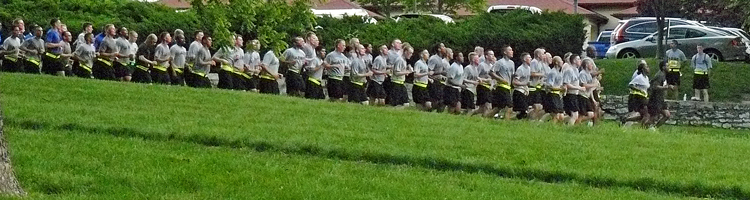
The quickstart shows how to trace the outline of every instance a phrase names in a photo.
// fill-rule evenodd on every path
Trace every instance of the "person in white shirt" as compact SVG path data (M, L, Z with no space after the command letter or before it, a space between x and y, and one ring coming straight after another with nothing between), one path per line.
M186 56L187 50L183 46L185 42L185 37L181 34L176 34L175 37L175 42L170 48L170 56L173 58L170 64L169 70L170 80L173 85L184 85L184 72L183 70L186 64Z
M650 71L648 66L647 66L646 62L639 62L637 70L637 75L632 79L628 85L630 89L630 94L628 98L628 107L630 112L621 118L621 124L626 126L626 122L641 121L641 125L646 129L650 118L647 105L648 105L648 90L650 87L649 75Z

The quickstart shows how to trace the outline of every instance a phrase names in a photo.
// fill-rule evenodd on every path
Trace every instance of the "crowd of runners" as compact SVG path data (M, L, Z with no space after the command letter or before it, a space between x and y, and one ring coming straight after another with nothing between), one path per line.
M373 46L360 43L357 38L335 40L335 48L329 53L320 45L318 36L313 32L294 38L292 46L278 56L270 50L260 55L260 41L254 40L245 43L241 35L235 35L233 47L222 47L212 54L212 38L200 31L192 33L193 41L188 44L184 32L178 29L172 33L149 34L141 45L136 44L138 33L110 24L105 25L100 35L94 35L92 24L86 23L75 41L65 25L58 18L50 21L51 28L43 35L42 27L32 26L30 34L26 35L23 19L13 21L12 35L4 40L0 53L3 71L12 72L45 73L54 75L149 83L183 85L194 87L214 87L207 76L212 70L218 74L218 88L274 94L280 94L279 80L284 79L286 93L292 96L381 106L408 107L412 101L418 109L430 112L445 112L454 114L477 115L488 118L523 119L562 123L595 125L603 116L599 96L603 88L600 83L604 70L599 69L592 58L584 58L571 52L555 57L540 47L531 53L520 53L521 64L511 60L516 54L511 46L502 46L497 57L494 51L477 47L465 56L462 52L456 52L442 44L436 44L432 52L428 50L416 51L410 44L394 39L390 45ZM645 61L639 63L630 83L629 114L622 117L622 121L641 121L644 126L659 125L671 116L664 105L664 91L676 87L669 78L674 75L668 71L686 59L677 52L667 52L670 59L662 63L662 70L649 81L649 70ZM703 56L699 58L705 72L710 68L710 59L707 64Z

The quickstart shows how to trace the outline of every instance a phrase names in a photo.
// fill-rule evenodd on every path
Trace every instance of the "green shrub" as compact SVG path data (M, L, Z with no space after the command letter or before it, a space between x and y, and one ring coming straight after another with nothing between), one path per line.
M348 39L354 37L359 38L362 43L371 43L375 45L390 44L391 39L398 38L405 42L408 42L418 50L425 49L433 49L434 45L441 42L457 51L465 52L472 51L475 46L480 46L497 51L504 45L511 45L515 50L517 56L524 52L532 52L535 48L544 47L555 55L561 55L567 52L581 52L581 48L585 38L584 24L581 16L567 14L560 12L548 12L538 15L534 15L521 12L513 12L502 15L485 13L451 24L447 24L437 19L425 17L414 19L404 19L398 22L391 20L382 20L375 24L367 24L361 17L353 16L337 19L329 17L318 18L317 22L323 29L318 31L322 44L331 48L335 39Z

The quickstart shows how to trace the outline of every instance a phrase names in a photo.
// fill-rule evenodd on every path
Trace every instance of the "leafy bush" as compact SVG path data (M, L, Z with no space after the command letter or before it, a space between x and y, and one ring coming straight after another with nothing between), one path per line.
M329 17L318 18L317 22L323 29L317 31L323 45L330 48L334 40L339 38L344 39L355 37L359 38L362 43L371 43L375 45L389 44L394 38L398 38L405 42L409 42L416 50L427 49L432 50L437 43L443 43L456 51L466 52L473 51L474 46L480 46L497 51L504 45L511 45L514 49L516 57L523 52L532 52L535 48L544 47L555 55L561 55L567 52L581 52L585 37L583 17L574 15L570 15L560 12L546 12L540 15L534 15L521 12L512 12L503 15L485 13L451 24L446 24L439 20L433 18L425 17L414 19L403 19L398 22L390 20L380 21L376 24L367 24L361 17L353 16L337 19Z

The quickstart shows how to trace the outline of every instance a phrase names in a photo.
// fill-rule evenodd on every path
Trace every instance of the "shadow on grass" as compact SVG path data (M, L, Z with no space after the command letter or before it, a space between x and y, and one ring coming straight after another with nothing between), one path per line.
M146 132L128 128L108 128L88 126L72 123L57 125L47 123L31 121L18 121L11 119L6 119L7 125L24 129L35 130L61 130L74 131L97 134L106 134L126 138L138 138L156 141L173 141L186 142L209 146L214 146L234 148L248 148L260 152L281 152L291 154L305 155L349 161L361 161L379 164L404 165L442 171L456 171L468 173L485 173L507 178L540 181L550 183L577 183L599 188L629 188L634 190L672 194L689 197L708 198L719 198L750 199L750 194L739 186L710 186L699 183L684 184L662 181L649 178L643 178L635 180L619 180L608 177L596 177L566 172L506 166L495 166L490 164L472 163L463 163L442 158L428 157L420 157L369 152L359 152L342 149L322 148L314 145L300 144L292 146L273 143L265 141L245 140L234 140L212 136L196 134L187 135L174 132L169 134L156 132Z

